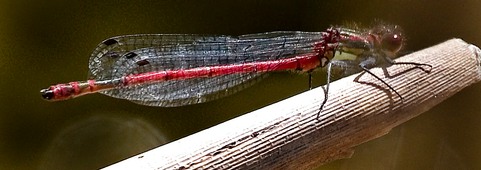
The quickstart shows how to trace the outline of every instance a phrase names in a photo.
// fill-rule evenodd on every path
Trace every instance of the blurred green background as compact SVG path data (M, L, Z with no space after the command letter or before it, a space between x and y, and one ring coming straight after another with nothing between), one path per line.
M269 104L307 90L307 76L287 73L278 73L255 85L234 95L218 100L202 104L175 108L159 108L142 106L98 94L90 95L68 101L51 103L41 100L39 90L52 84L86 79L88 71L88 59L95 46L104 39L117 35L147 33L177 33L222 34L236 35L281 30L321 31L329 26L352 22L368 25L377 19L402 26L408 39L406 51L416 51L455 37L477 45L481 45L481 33L478 29L481 25L481 1L376 0L366 1L359 0L347 1L326 0L322 1L246 0L212 1L201 0L195 1L117 1L113 0L95 1L91 0L75 1L48 0L41 1L0 1L0 169L84 169L101 168L168 142L181 138ZM337 160L318 169L481 169L481 83L467 88L429 111L394 129L387 135L359 146L351 159Z

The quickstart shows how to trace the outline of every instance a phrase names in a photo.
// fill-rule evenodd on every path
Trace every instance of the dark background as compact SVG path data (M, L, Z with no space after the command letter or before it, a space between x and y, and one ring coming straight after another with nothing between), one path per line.
M38 1L21 1L12 2L0 1L0 169L83 169L100 168L171 141L181 138L248 112L307 90L307 75L276 73L254 86L234 95L208 103L175 108L159 108L142 106L98 94L90 95L67 101L51 103L41 100L39 90L52 84L86 79L88 71L88 59L91 52L100 41L116 35L146 33L187 33L236 35L281 30L321 31L329 26L352 22L368 25L377 19L402 26L407 36L407 51L416 51L455 37L477 45L481 44L481 33L478 29L481 25L480 1L375 0L336 1L332 0L317 1L271 0L267 1L241 0L219 1L124 1L106 0L62 1L58 0ZM481 169L481 85L477 84L467 88L429 111L392 130L388 135L358 146L353 158L329 163L319 169Z

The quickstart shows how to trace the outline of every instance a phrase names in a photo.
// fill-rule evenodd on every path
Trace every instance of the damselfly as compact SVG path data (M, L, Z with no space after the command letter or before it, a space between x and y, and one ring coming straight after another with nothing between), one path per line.
M228 95L248 86L257 80L263 77L264 73L290 70L310 73L317 68L327 67L327 82L325 98L320 107L320 112L327 100L332 67L338 67L353 68L346 72L364 71L375 77L393 91L402 99L401 95L382 79L372 73L368 69L375 66L387 66L395 64L406 64L432 67L428 64L409 62L396 62L392 60L401 49L404 41L401 31L397 26L378 25L370 29L351 29L340 27L332 27L323 32L280 31L236 36L212 36L181 34L148 34L119 36L108 39L99 44L91 56L89 62L90 78L86 81L79 81L62 84L53 85L46 89L41 90L42 97L47 100L54 101L63 100L91 93L97 92L117 98L125 99L143 105L169 107L193 104L205 102ZM349 54L355 57L336 60L332 59L344 54ZM311 77L309 73L309 86L311 86Z

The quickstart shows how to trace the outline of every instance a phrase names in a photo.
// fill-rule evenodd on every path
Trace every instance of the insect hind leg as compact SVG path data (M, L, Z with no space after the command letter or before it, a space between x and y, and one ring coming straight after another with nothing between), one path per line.
M371 72L369 69L370 68L375 65L376 65L376 59L373 57L369 57L364 60L365 61L360 62L359 66L364 72L369 74L371 75L384 84L391 90L402 100L403 100L403 98L393 87L383 80L378 76ZM387 58L386 59L389 63L393 63L395 62Z
M430 73L433 67L432 65L424 63L410 62L397 62L388 57L385 57L386 61L391 65L413 65L418 67L427 73ZM423 65L424 66L429 67L429 69L428 70L424 69Z
M327 103L329 91L329 88L331 76L332 64L330 61L327 65L327 82L325 90L323 87L324 93L324 99L321 105L320 106L319 111L318 111L316 119L318 120L325 104Z

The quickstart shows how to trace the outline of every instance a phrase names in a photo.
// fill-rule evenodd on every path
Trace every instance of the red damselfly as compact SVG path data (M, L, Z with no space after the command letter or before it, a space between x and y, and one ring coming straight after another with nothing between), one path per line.
M398 26L379 25L369 29L351 29L340 27L332 27L323 32L280 31L236 36L212 36L181 34L148 34L117 36L106 40L99 44L90 57L89 65L90 75L88 81L79 81L62 84L53 85L46 89L41 90L42 97L47 100L54 101L63 100L91 93L97 92L117 98L125 99L143 105L169 107L193 104L205 102L231 94L263 77L264 73L276 71L297 71L310 73L317 68L327 67L327 82L325 98L320 108L320 112L327 100L332 67L354 68L345 72L352 72L365 71L378 79L393 91L402 99L401 95L382 79L372 73L367 69L377 66L387 66L395 64L409 64L417 66L432 66L428 64L409 62L396 62L392 60L403 46L404 39ZM347 59L333 60L335 56L339 56L346 53L356 57ZM311 77L309 73L309 86L311 86Z

